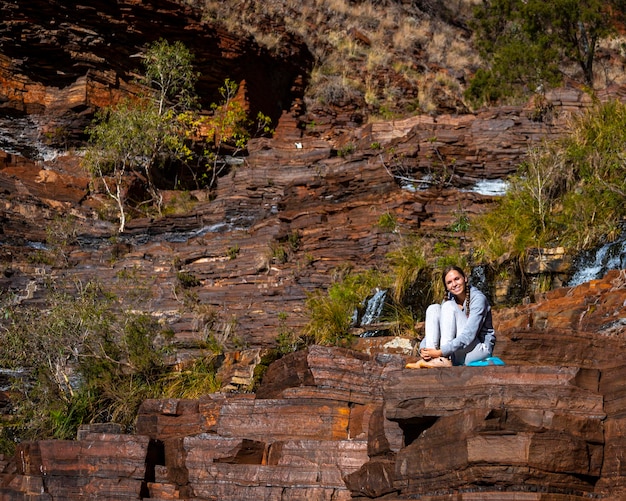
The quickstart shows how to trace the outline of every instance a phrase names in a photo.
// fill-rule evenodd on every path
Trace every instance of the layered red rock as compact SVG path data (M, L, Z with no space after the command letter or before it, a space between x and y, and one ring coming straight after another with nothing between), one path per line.
M3 287L22 301L39 301L44 281L89 281L95 276L132 305L149 297L151 312L176 332L179 365L193 358L204 335L199 317L182 309L177 271L190 273L201 283L190 290L202 305L213 307L251 349L228 358L221 370L229 391L246 392L263 349L273 346L280 328L300 329L306 320L304 305L307 293L325 287L348 265L357 270L385 265L385 255L398 244L397 235L376 226L381 213L394 214L402 234L421 231L429 237L463 238L448 229L459 215L486 211L494 198L466 190L479 179L501 179L515 170L529 144L560 135L566 116L590 105L585 93L567 88L546 95L548 108L509 107L463 115L421 116L362 125L353 109L322 117L299 107L311 59L298 40L286 58L274 58L253 44L200 21L192 9L168 2L98 2L71 7L36 1L15 10L5 1L3 30L21 39L0 58L1 107L10 114L39 114L38 134L52 137L59 126L79 136L94 109L135 91L130 79L136 54L147 41L175 31L214 72L202 74L203 99L209 103L226 75L244 83L252 108L271 109L278 120L275 137L251 142L246 163L219 180L214 201L202 190L191 194L198 200L192 212L156 219L134 218L126 234L117 236L115 222L96 217L103 198L91 196L78 157L26 158L12 151L0 157ZM17 456L1 460L0 498L10 500L205 500L290 499L335 500L369 498L441 500L577 501L594 497L616 501L626 497L624 351L624 275L615 272L602 280L549 293L524 306L493 312L499 339L496 353L506 361L506 367L456 368L417 372L402 368L411 357L413 339L360 340L353 350L316 347L285 357L271 366L257 394L224 393L191 400L167 399L144 402L133 434L82 429L76 441L46 441L19 445ZM35 262L51 221L73 214L79 241L65 250L62 263ZM416 191L423 176L444 167L449 175L445 183ZM281 86L270 84L260 67L279 67ZM103 26L126 43L109 45ZM612 89L609 95L624 99L623 89Z
M8 500L27 499L72 500L95 498L119 501L137 499L141 496L146 474L146 460L150 441L146 436L99 433L74 441L51 440L25 444L18 446L17 457L22 458L5 469L0 482L0 498Z
M182 41L195 56L194 62L200 73L197 91L206 108L220 97L218 89L227 78L245 86L247 93L247 102L253 114L261 110L276 122L282 111L281 101L288 109L301 100L305 77L312 64L312 57L302 42L295 37L284 34L287 50L277 57L257 46L251 39L234 35L217 25L203 22L201 12L188 2L88 2L84 4L52 5L44 1L35 1L17 6L11 2L0 2L3 18L0 34L4 39L20 42L4 45L0 59L0 84L1 108L22 113L47 114L58 124L58 116L64 116L66 125L74 121L71 132L80 134L91 112L100 107L116 102L121 96L139 91L133 81L140 66L140 54L146 45L160 38Z
M393 499L405 499L418 494L424 499L439 499L433 492L454 491L459 499L473 499L478 490L482 499L586 499L592 492L606 499L618 499L624 487L624 472L621 465L624 431L624 365L609 368L614 351L604 346L589 351L589 356L604 361L599 369L582 369L576 366L529 366L532 354L525 360L508 359L508 367L438 369L423 371L403 370L404 357L380 354L373 357L343 349L314 347L281 360L270 369L278 374L295 375L278 386L273 376L257 395L214 396L195 401L172 400L145 402L136 431L162 447L162 466L152 464L156 476L146 484L152 499L256 499L261 495L278 499L349 499L339 479L343 477L354 495L380 496L395 492ZM107 454L120 455L119 438L114 441L93 433L81 435L78 444L61 443L66 467L45 466L39 455L59 460L61 452L48 453L55 442L21 450L20 456L29 468L4 476L6 493L33 489L37 471L47 467L52 478L45 484L48 493L62 492L60 499L82 499L72 489L74 475L80 477L87 468L96 479L87 484L99 488L102 499L125 499L119 494L104 495L111 478L127 478L136 468L129 470L125 459L113 468ZM547 330L536 335L561 338L558 332ZM605 288L604 297L624 290ZM370 387L371 400L364 402L365 387ZM94 454L83 452L94 448L93 440L100 440ZM117 479L115 484L130 488L129 482ZM514 334L509 330L503 325L504 336ZM623 348L623 332L617 336ZM265 392L272 399L259 399ZM564 306L553 301L557 311Z
M118 435L96 427L81 432L76 442L43 441L21 446L15 458L7 462L0 483L3 499L22 499L38 490L52 499L79 500L97 488L100 500L129 499L141 489L143 499L199 501L203 500L304 499L327 500L368 499L436 501L451 496L460 500L580 501L591 497L616 501L626 496L626 472L622 463L626 431L624 361L615 357L626 349L626 330L623 319L626 289L623 273L613 272L602 280L548 293L535 303L494 312L498 341L495 354L504 359L505 366L462 367L416 370L403 368L411 354L386 353L380 340L372 340L369 353L343 348L313 346L272 363L257 394L215 394L195 400L148 400L141 407L134 435ZM575 355L557 362L547 355L560 344ZM538 343L523 350L511 348L528 337ZM518 319L547 318L529 326ZM597 327L611 325L610 331ZM585 315L576 314L583 307Z

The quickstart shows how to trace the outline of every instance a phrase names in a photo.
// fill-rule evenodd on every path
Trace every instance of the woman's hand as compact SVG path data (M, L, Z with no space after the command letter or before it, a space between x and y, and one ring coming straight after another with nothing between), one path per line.
M432 359L437 358L442 356L442 351L439 349L426 348L422 348L420 351L420 355L423 359L427 361Z

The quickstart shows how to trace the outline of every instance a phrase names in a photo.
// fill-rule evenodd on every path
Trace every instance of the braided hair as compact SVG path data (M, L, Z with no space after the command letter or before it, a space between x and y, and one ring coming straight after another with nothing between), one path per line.
M469 282L463 269L455 265L450 265L445 268L442 272L441 276L444 287L446 290L446 295L445 300L450 300L454 298L451 292L447 291L446 283L445 282L445 278L450 271L455 271L461 274L465 280L465 293L466 297L465 302L465 312L467 317L469 317L470 311L470 289Z

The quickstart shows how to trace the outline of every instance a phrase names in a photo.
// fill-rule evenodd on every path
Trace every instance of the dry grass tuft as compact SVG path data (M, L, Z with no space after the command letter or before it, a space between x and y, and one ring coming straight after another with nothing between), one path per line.
M440 106L437 90L433 86L439 74L454 75L458 84L446 83L446 107L452 102L463 102L464 87L480 64L480 59L471 39L468 25L473 9L483 0L431 0L423 2L401 2L397 0L279 0L272 2L245 0L204 0L204 19L221 24L231 32L254 37L259 44L271 51L280 49L284 33L296 34L314 56L317 75L312 76L305 100L309 107L343 103L347 100L361 107L365 114L380 114L383 108L394 115L415 113L415 96L420 95L420 111L434 111ZM626 71L607 57L598 64L598 89L611 84L626 82ZM622 61L626 56L624 37L605 42L606 53L622 54ZM571 68L572 75L579 70ZM450 100L452 91L457 94Z

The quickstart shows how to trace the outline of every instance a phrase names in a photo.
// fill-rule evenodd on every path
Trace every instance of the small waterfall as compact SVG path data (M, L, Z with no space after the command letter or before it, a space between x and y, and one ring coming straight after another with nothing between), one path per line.
M0 150L1 150L13 155L18 155L36 161L51 161L61 154L58 150L47 145L41 135L39 121L43 121L43 119L33 115L24 117L0 116Z
M365 310L362 316L360 324L362 325L370 325L379 320L384 308L387 292L386 290L377 289L373 296L367 300Z
M501 196L505 195L508 188L508 183L506 180L498 179L491 180L489 179L481 179L483 180L478 180L472 188L462 191L467 191L477 193L482 195L491 196Z
M374 294L365 301L362 306L363 313L359 316L358 309L353 316L353 325L363 327L372 326L380 322L386 303L388 290L376 288ZM373 337L385 335L387 331L375 328L374 328L372 330L368 330L359 335L361 337Z
M581 253L574 263L574 272L567 284L569 286L579 285L588 281L601 278L610 270L615 269L622 269L626 268L626 231L618 239L613 242L607 243L595 249Z
M480 265L472 268L469 277L470 284L472 285L489 297L489 280L487 276L486 265Z
M502 196L505 194L508 187L508 182L500 179L491 180L487 179L477 180L475 184L468 188L462 189L463 192L471 192L489 196ZM402 188L413 193L419 191L426 190L432 187L436 183L431 175L426 175L419 179L404 178L399 176L397 178Z

